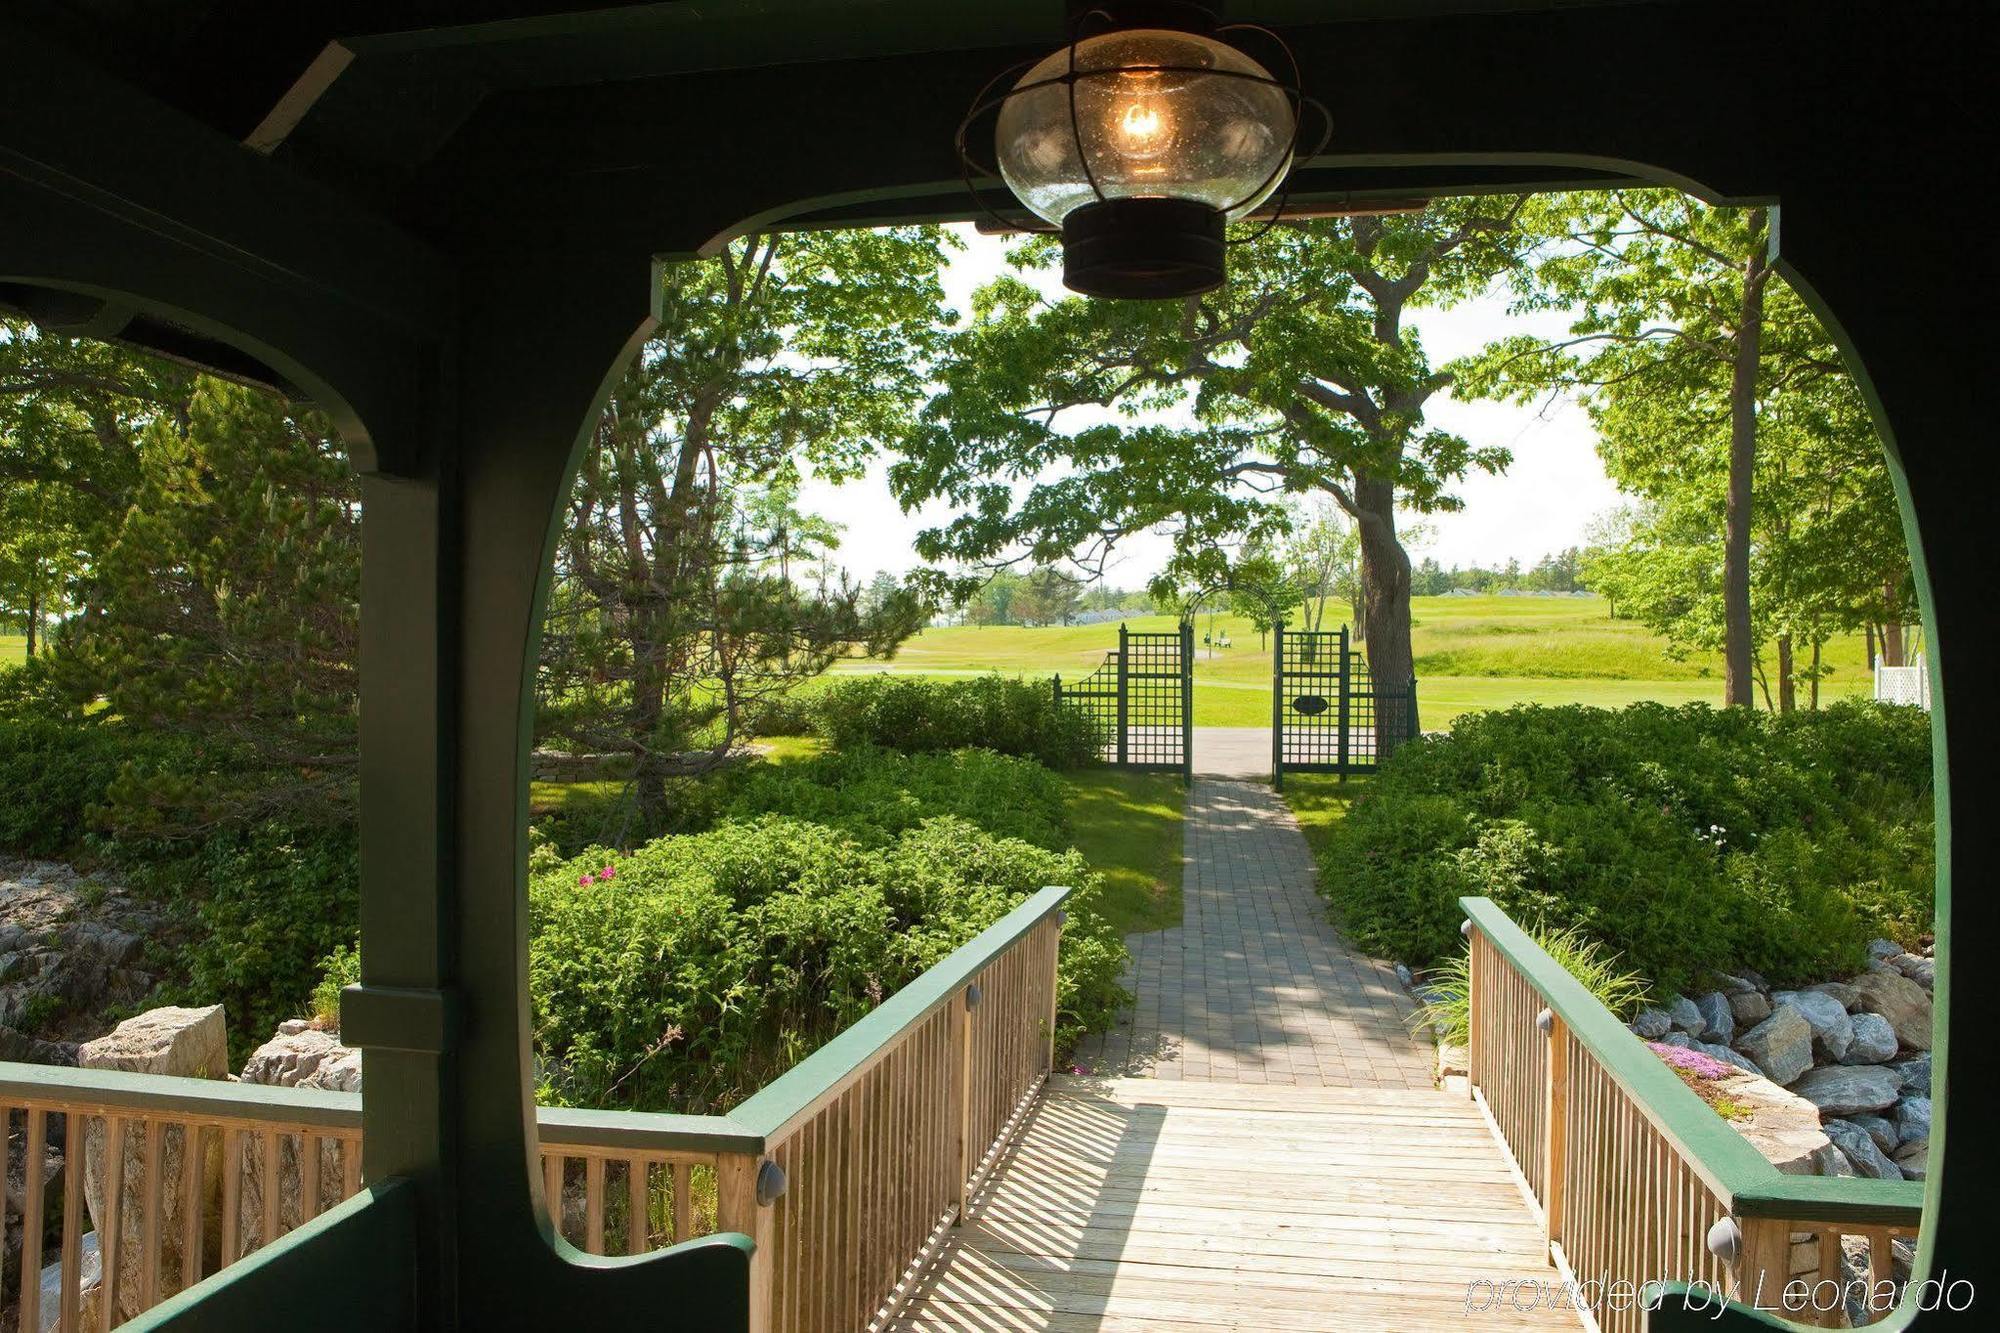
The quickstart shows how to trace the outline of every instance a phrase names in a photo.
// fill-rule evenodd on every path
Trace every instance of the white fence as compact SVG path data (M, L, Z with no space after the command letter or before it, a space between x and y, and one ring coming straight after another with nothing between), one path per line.
M1874 674L1874 699L1879 702L1913 705L1929 711L1931 707L1931 689L1926 665L1922 656L1918 654L1913 665L1896 667L1877 664Z

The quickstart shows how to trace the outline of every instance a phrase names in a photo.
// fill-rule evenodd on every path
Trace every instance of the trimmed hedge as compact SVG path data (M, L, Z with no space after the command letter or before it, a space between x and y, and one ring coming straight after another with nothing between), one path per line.
M1423 967L1460 951L1458 896L1486 895L1534 930L1577 928L1667 990L1688 986L1705 967L1751 966L1779 983L1817 981L1863 967L1868 939L1882 933L1913 943L1932 923L1934 862L1929 718L1916 710L1855 703L1780 717L1740 709L1640 704L1623 710L1523 707L1461 719L1452 732L1403 746L1333 830L1320 855L1320 883L1346 928L1363 948Z
M942 680L876 675L838 679L810 699L813 730L839 749L870 745L911 753L978 747L1035 759L1055 769L1083 767L1096 761L1097 742L1089 719L1057 704L1049 683L991 675L959 680Z

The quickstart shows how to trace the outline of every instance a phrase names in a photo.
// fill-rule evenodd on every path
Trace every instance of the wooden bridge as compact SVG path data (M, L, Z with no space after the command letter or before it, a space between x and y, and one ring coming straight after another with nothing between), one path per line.
M748 1238L751 1333L879 1333L884 1330L1392 1330L1583 1327L1638 1333L1646 1283L1693 1282L1704 1300L1757 1299L1800 1318L1837 1319L1809 1303L1830 1288L1838 1305L1843 1240L1857 1238L1886 1276L1891 1238L1915 1230L1923 1198L1916 1183L1782 1176L1489 901L1465 899L1473 981L1468 1082L1431 1087L1424 1045L1401 1020L1409 1005L1385 967L1353 955L1330 931L1309 892L1298 834L1264 789L1203 781L1192 795L1184 926L1137 941L1132 1022L1087 1052L1091 1076L1051 1069L1063 888L1037 894L726 1117L543 1109L524 1185L547 1202L548 1240L564 1256L640 1254L721 1232ZM49 1204L42 1173L30 1171L0 1225L21 1217L13 1327L103 1328L184 1302L176 1293L252 1254L309 1240L367 1204L359 1095L11 1064L0 1068L0 1117L28 1161L59 1140L103 1182L86 1197L81 1169L62 1174L60 1241L44 1256ZM79 1258L85 1230L99 1231L104 1281L85 1287ZM59 1255L61 1275L47 1297L30 1275Z

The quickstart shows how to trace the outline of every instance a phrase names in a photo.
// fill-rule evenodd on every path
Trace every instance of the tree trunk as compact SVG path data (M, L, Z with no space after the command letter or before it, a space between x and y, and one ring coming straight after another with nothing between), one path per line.
M1779 712L1792 713L1796 706L1796 686L1793 643L1790 634L1779 634L1776 639L1779 678L1778 701Z
M1725 613L1725 704L1732 706L1753 706L1753 667L1750 560L1753 517L1752 508L1756 449L1758 385L1761 353L1765 256L1760 252L1747 259L1740 316L1735 341L1730 402L1731 432L1725 529L1724 591Z
M36 657L40 614L39 590L31 585L28 600L25 633L25 654L28 659Z
M1823 640L1815 638L1811 650L1811 676L1809 684L1809 706L1814 711L1818 711L1820 704L1820 682Z
M1881 634L1881 656L1883 665L1896 667L1905 666L1905 636L1903 624L1899 621L1889 620L1883 624Z
M1361 546L1363 598L1360 617L1368 628L1366 647L1370 671L1377 688L1404 689L1414 675L1411 636L1411 564L1397 536L1395 522L1395 492L1393 483L1364 476L1357 478L1354 492Z
M1877 648L1876 627L1871 620L1865 624L1866 660L1867 669L1872 673L1876 666L1877 658Z

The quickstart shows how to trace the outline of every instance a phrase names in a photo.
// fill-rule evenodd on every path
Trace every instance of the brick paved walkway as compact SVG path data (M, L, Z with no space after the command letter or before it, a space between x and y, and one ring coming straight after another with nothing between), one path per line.
M1113 1031L1086 1040L1075 1061L1091 1073L1167 1079L1361 1088L1432 1088L1433 1048L1406 1025L1413 1006L1388 964L1361 957L1336 934L1313 887L1313 865L1304 839L1283 801L1263 784L1198 777L1190 794L1185 827L1184 916L1180 927L1129 937L1133 962L1124 983L1138 999Z

